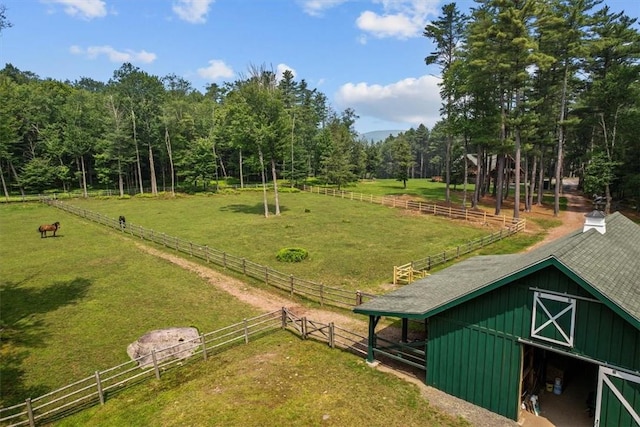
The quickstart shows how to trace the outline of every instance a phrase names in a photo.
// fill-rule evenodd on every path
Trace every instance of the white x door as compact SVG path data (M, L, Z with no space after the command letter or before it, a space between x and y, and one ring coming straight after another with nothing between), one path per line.
M640 377L623 372L617 371L613 369L600 366L599 370L598 385L598 390L596 402L595 427L616 426L624 426L635 427L640 426Z
M531 333L531 337L540 339L569 347L573 347L574 341L575 315L576 309L576 300L572 298L540 292L535 292L532 312Z

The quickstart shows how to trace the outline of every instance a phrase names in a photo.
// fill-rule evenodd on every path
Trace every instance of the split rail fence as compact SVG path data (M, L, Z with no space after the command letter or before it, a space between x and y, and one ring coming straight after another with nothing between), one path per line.
M115 219L52 199L43 199L44 202L65 211L95 222L118 230L129 235L161 245L203 260L209 263L213 263L252 278L262 281L266 284L287 292L292 296L299 296L317 302L322 306L327 305L350 309L375 296L361 291L353 291L327 286L280 272L269 267L258 264L246 259L231 255L225 252L187 241L127 222L125 226Z
M408 284L418 279L425 277L433 267L450 261L524 230L526 226L526 220L509 218L505 215L494 215L478 210L460 209L419 201L402 199L392 196L380 196L368 195L340 190L333 188L304 186L303 190L312 193L321 194L351 200L366 202L414 211L422 213L496 226L502 227L499 231L448 250L399 266L394 266L393 284Z
M0 425L9 427L46 425L68 416L97 405L104 405L107 400L123 390L153 378L161 380L163 374L193 362L204 361L234 346L248 343L268 334L283 330L295 333L303 339L311 338L328 344L332 348L339 348L364 357L367 353L367 338L361 334L341 328L333 323L325 324L296 316L283 307L282 309L251 318L205 334L191 340L186 340L175 346L158 349L127 362L92 374L73 383L35 398L28 398L22 403L0 409Z

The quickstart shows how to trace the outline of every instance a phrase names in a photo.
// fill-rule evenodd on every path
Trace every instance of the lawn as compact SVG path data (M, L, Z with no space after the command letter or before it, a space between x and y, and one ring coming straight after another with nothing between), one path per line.
M495 229L374 204L309 193L280 193L281 216L263 217L262 193L255 191L245 191L232 194L181 196L172 199L162 198L134 197L127 199L74 199L64 202L114 218L124 214L128 223L134 224L228 253L297 277L335 287L379 293L383 291L381 286L392 281L394 267L427 257L487 235ZM305 248L310 256L301 263L285 263L276 261L276 252L285 247Z
M0 406L22 401L29 396L34 397L78 379L127 360L126 346L150 330L174 326L195 326L202 332L208 332L257 314L257 311L209 285L197 276L137 250L134 240L123 238L104 227L36 203L0 205L1 242L0 247L0 355ZM57 237L41 239L37 226L59 220L62 224Z
M92 408L64 420L57 425L64 426L90 425L97 426L149 425L176 426L194 425L203 426L254 427L271 426L420 426L468 426L468 422L443 413L430 406L417 387L399 378L368 367L362 358L313 341L302 341L288 332L282 331L262 338L247 345L235 347L207 360L195 363L164 375L160 381L152 380L119 394L108 400L105 406Z

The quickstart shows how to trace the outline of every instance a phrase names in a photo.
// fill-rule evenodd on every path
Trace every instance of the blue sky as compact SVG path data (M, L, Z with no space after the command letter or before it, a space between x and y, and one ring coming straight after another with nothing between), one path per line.
M422 123L431 128L438 119L440 104L437 67L426 67L423 59L433 50L430 41L422 35L425 25L440 14L442 5L452 1L430 0L0 0L12 25L0 34L0 66L9 63L24 71L30 71L41 77L73 81L86 76L106 83L124 62L129 62L147 72L161 77L170 74L182 76L202 92L208 83L231 81L246 75L250 66L264 66L275 71L292 70L298 81L303 80L325 94L336 111L352 108L360 118L355 125L357 131L405 130ZM640 0L604 0L615 11L623 10L631 17L640 17ZM461 0L455 2L463 12L474 4L472 0Z

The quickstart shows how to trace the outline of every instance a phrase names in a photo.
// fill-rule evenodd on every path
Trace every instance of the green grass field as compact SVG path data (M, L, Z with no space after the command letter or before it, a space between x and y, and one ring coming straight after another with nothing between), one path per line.
M147 254L135 246L140 240L39 203L0 204L0 407L22 402L127 360L126 346L150 330L174 326L194 326L207 333L259 313L216 289L194 274ZM402 418L403 424L464 425L428 407L415 387L366 367L361 358L315 343L302 342L286 331L224 352L208 361L204 369L196 363L116 395L106 406L91 409L62 421L61 425L123 425L139 419L144 424L177 425L255 425L274 424L323 425L390 425ZM231 195L199 195L172 199L139 197L128 199L77 199L67 202L115 218L122 214L133 223L243 257L299 277L346 288L380 292L391 279L393 265L402 264L487 234L493 230L381 206L306 193L281 193L282 217L263 218L260 192L243 192ZM516 252L540 239L538 235L519 235L482 250L486 253ZM274 256L281 247L304 247L311 255L300 264L277 263ZM58 221L62 224L57 238L40 239L37 226ZM392 189L408 195L398 182L379 183ZM266 417L254 408L268 409Z
M393 281L393 265L400 265L435 254L490 234L494 229L428 215L422 215L385 206L315 194L301 193L280 193L281 216L263 217L262 193L251 191L230 195L190 196L171 199L136 197L128 199L73 199L66 203L114 218L124 214L128 222L201 245L205 245L297 277L336 287L380 293L379 285ZM276 260L277 251L286 247L301 247L309 251L309 257L301 263L283 263ZM51 215L60 217L68 214L53 211Z
M287 332L278 332L245 345L237 346L209 359L164 375L160 381L152 380L115 396L102 407L95 407L59 422L61 426L93 425L97 426L150 425L175 426L228 426L247 427L278 426L419 426L468 426L467 422L443 413L430 406L417 387L399 378L368 367L363 359L317 342L300 340Z
M88 376L95 370L108 368L127 360L126 346L148 331L173 326L194 326L203 332L208 332L235 322L242 318L255 316L258 312L209 285L197 276L140 251L133 240L125 239L104 227L70 215L64 217L58 237L41 239L36 227L52 216L60 217L59 213L44 205L31 203L0 206L1 241L0 248L0 272L1 380L0 405L5 406L65 385L70 381Z

